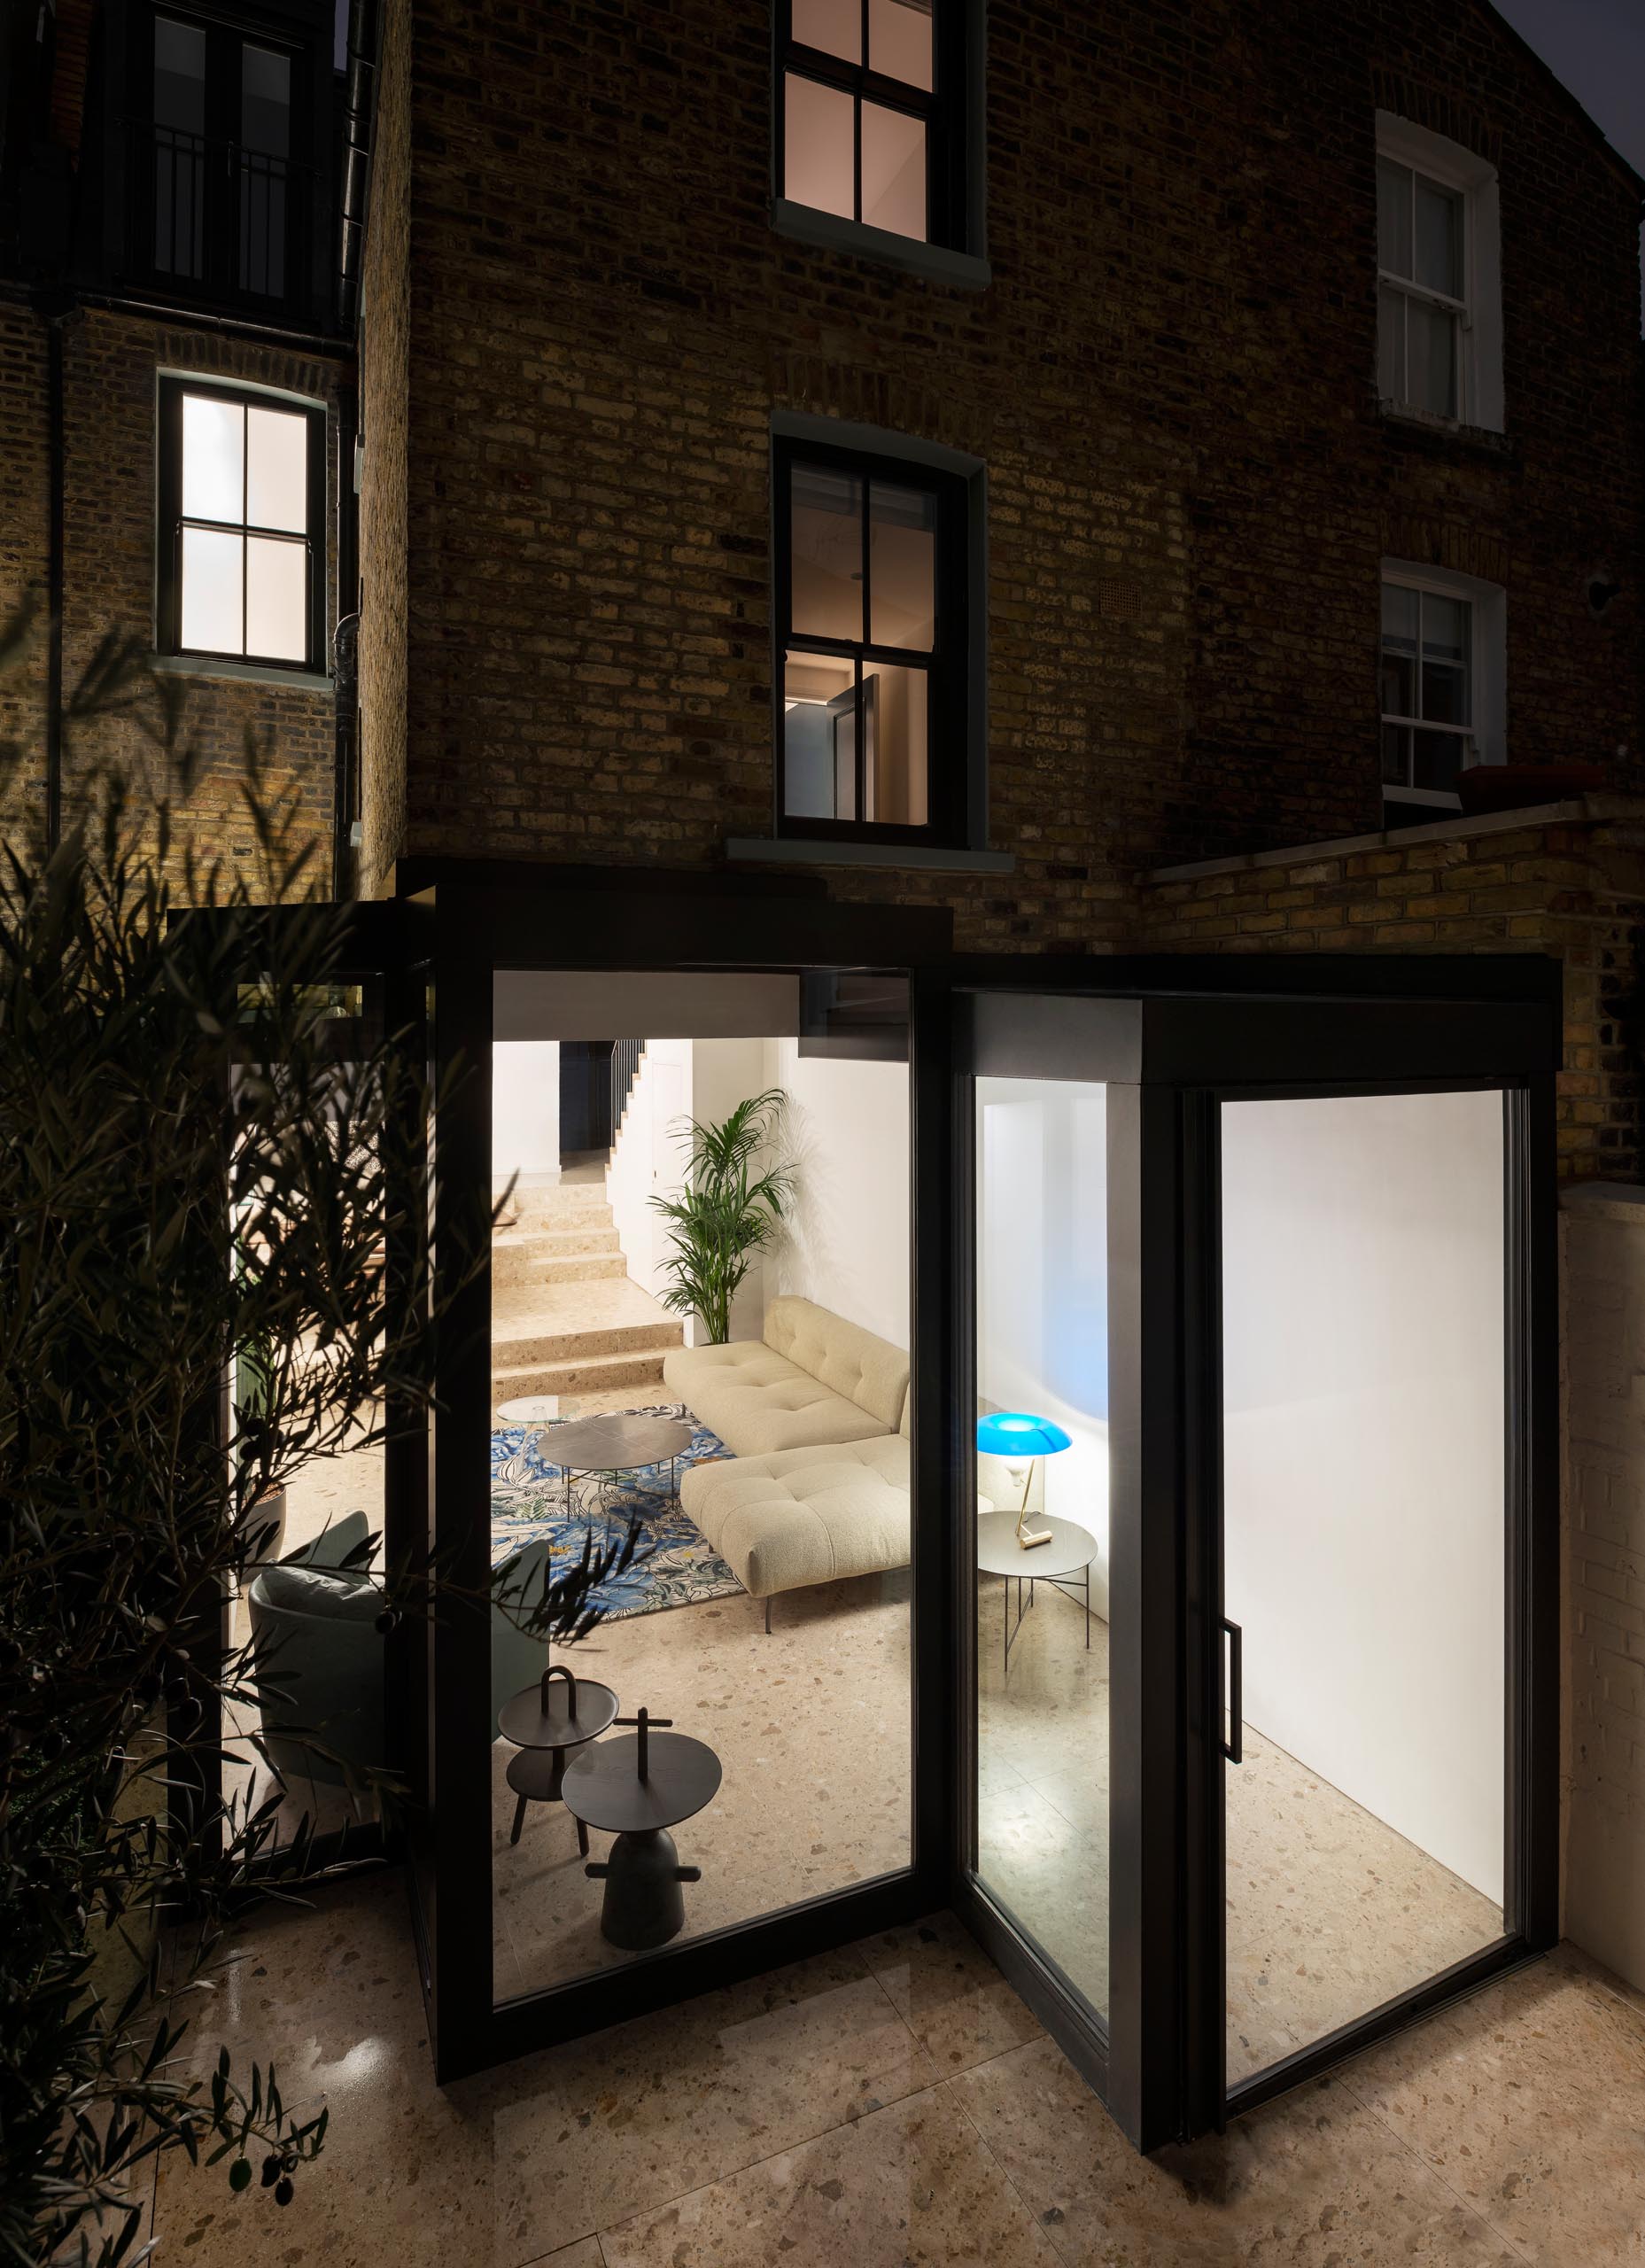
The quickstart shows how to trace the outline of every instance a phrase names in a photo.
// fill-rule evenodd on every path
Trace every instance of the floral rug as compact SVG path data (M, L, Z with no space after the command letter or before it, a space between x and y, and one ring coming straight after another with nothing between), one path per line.
M501 1428L492 1433L492 1565L545 1534L553 1539L555 1557L577 1557L591 1528L597 1546L608 1537L621 1542L636 1514L641 1522L643 1559L596 1589L594 1598L609 1619L620 1619L741 1593L742 1585L670 1495L671 1464L640 1469L603 1484L590 1476L578 1479L568 1516L564 1474L544 1453L552 1443L553 1427L529 1425ZM677 1461L680 1478L689 1464L729 1455L718 1438L677 1403L630 1413L678 1418L693 1426L693 1447Z

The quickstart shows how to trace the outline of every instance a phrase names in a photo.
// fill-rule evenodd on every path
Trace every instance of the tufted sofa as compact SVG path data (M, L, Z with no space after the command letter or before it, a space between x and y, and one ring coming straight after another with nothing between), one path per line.
M809 1301L789 1295L774 1299L766 1313L763 1340L670 1353L663 1364L664 1382L737 1454L731 1459L694 1464L682 1476L683 1508L751 1595L765 1599L768 1630L772 1594L907 1565L910 1555L909 1362L903 1350Z

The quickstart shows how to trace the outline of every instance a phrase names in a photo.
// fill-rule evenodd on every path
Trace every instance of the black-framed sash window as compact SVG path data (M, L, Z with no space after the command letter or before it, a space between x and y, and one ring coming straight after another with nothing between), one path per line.
M324 667L325 411L320 406L183 378L162 379L159 404L159 500L157 589L157 644L161 653L223 657L280 668L312 670Z
M787 200L917 241L957 245L962 216L961 158L965 93L965 0L780 0L778 121L780 194Z
M967 531L964 480L880 455L780 440L777 449L777 620L780 715L777 826L781 834L951 844L962 839L968 758L964 672Z

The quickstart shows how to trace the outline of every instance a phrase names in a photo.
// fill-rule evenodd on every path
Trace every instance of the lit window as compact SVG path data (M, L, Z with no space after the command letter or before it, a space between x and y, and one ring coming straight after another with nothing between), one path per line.
M958 72L953 45L938 43L939 21L965 0L789 0L780 92L782 196L789 201L917 241L947 242L954 221L945 192L946 151L953 138L951 113L958 92L945 82Z
M163 383L161 407L162 533L158 612L161 650L302 667L319 667L323 593L323 411L216 386L172 379Z
M1478 763L1501 761L1505 597L1501 588L1477 579L1385 563L1381 601L1380 683L1381 769L1385 800L1391 804L1440 808L1406 815L1435 817L1457 807L1462 773Z
M1377 186L1378 393L1385 404L1453 422L1502 429L1497 177L1492 168L1457 144L1379 113Z
M795 445L779 457L783 575L778 602L783 718L779 821L785 832L845 835L871 831L880 840L956 839L965 800L964 717L965 484L959 478L868 455Z

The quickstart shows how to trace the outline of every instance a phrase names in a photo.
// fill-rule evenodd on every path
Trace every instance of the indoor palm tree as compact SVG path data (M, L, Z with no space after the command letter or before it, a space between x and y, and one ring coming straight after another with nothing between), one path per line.
M654 1196L650 1202L671 1223L665 1269L671 1280L659 1297L670 1310L701 1320L709 1343L723 1344L730 1338L731 1305L757 1250L768 1243L779 1227L793 1192L793 1169L777 1163L756 1169L776 1133L786 1099L782 1089L772 1089L742 1101L718 1124L683 1121L678 1137L689 1146L684 1188L674 1197Z

